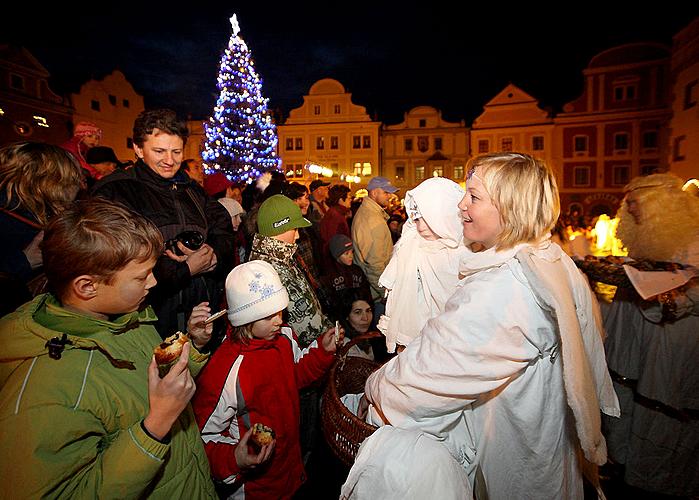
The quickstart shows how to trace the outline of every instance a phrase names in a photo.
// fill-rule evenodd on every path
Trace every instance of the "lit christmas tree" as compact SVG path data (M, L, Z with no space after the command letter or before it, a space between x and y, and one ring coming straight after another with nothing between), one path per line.
M268 100L262 96L261 89L262 83L254 68L254 64L248 47L239 34L240 29L235 14L231 20L233 32L227 48L221 58L217 87L220 92L212 117L204 124L206 141L202 155L207 175L219 170L232 180L250 183L266 171L279 168L280 162L276 150L278 140L275 127L267 107Z

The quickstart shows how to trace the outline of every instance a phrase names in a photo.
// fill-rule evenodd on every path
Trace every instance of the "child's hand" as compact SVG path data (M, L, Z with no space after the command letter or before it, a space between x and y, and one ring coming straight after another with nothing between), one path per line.
M211 309L208 302L202 302L193 308L192 313L189 318L187 325L187 333L191 340L197 349L201 349L210 340L213 330L213 323L204 324L204 321L211 315Z
M253 469L257 466L267 461L272 455L277 440L273 440L270 444L261 447L259 453L250 453L249 446L249 440L252 434L252 427L246 433L239 442L235 450L235 456L236 462L241 470L248 470Z
M183 347L179 360L171 367L169 372L164 378L160 378L154 355L148 368L148 391L150 410L144 421L144 426L152 436L158 439L164 438L168 433L180 414L187 405L194 394L196 387L188 367L189 354L192 346L187 342Z
M344 337L344 329L340 327L339 335L339 339L336 343L335 335L336 331L334 327L324 333L319 340L319 344L322 345L323 349L328 352L335 353L338 345L342 345Z

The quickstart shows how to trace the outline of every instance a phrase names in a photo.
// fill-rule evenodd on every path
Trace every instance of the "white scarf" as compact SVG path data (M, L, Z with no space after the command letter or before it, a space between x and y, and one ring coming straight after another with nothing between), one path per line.
M462 220L458 206L465 193L458 184L446 178L430 178L406 193L405 203L408 219L404 224L401 237L395 246L391 259L378 282L389 291L386 306L386 314L380 318L377 326L386 337L387 352L395 352L396 343L406 345L419 334L428 320L442 312L445 304L455 290L458 280L459 263L463 255L471 252L463 245ZM415 222L416 218L422 218L438 236L439 240L429 241L418 234Z

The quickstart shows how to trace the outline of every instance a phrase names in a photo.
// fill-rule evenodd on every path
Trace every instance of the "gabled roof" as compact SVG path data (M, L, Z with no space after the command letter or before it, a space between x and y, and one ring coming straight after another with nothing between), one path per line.
M0 45L0 65L17 72L34 75L40 78L47 78L51 75L46 68L25 48L6 44Z

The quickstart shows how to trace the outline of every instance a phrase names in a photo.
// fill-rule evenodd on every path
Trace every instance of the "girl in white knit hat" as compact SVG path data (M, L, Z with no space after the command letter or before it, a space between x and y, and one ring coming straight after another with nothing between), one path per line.
M327 331L303 351L298 347L295 333L282 323L282 312L289 303L287 291L273 267L267 262L256 260L235 267L226 279L226 292L228 303L228 318L233 328L197 380L198 389L193 400L193 406L213 475L224 496L249 499L260 498L290 498L305 480L299 436L299 390L321 378L333 362L336 345L334 328ZM252 430L255 424L261 424L273 430L272 441L256 447Z

